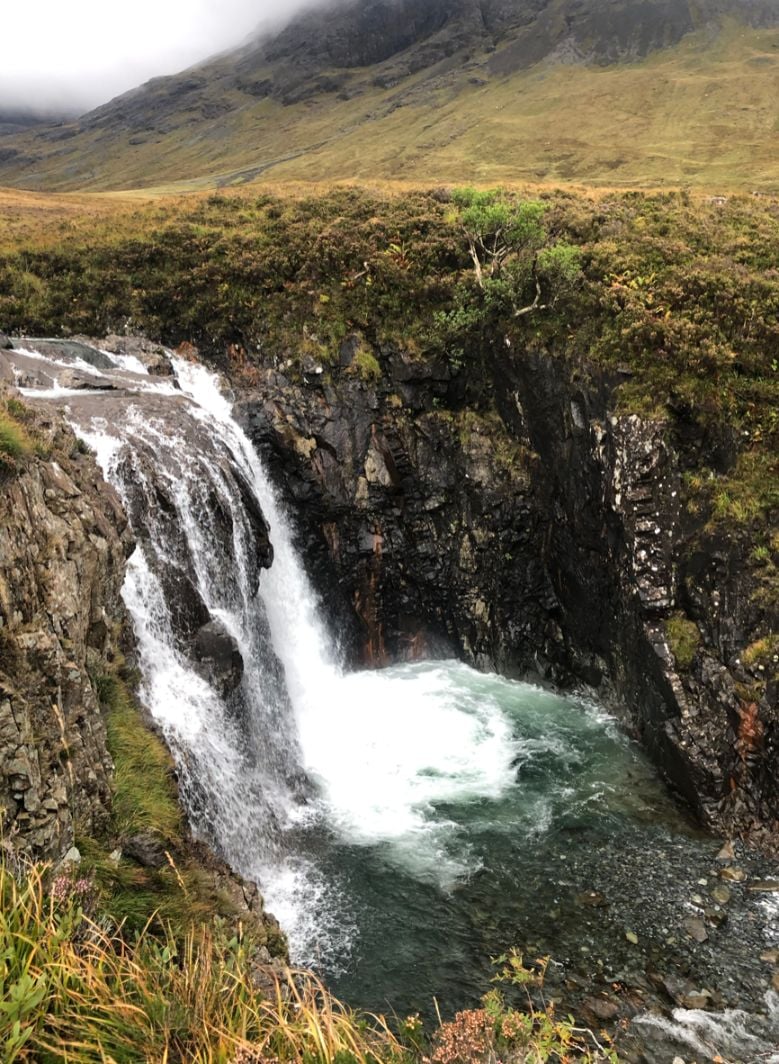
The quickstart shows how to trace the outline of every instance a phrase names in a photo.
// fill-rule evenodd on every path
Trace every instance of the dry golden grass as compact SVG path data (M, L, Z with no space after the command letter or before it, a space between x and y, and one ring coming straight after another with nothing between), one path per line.
M221 927L200 923L179 939L169 931L153 934L149 926L130 939L99 915L92 881L34 866L12 870L0 861L0 1042L4 1064L27 1061L39 1064L174 1064L422 1064L428 1058L439 1064L487 1064L500 1054L511 1064L569 1059L617 1062L616 1054L591 1033L555 1016L552 1007L521 1013L507 1007L494 991L485 1000L485 1010L463 1012L433 1034L431 1058L417 1017L409 1017L395 1034L384 1017L356 1011L334 998L313 972L258 970L251 943ZM478 1042L469 1036L478 1018ZM452 1045L462 1052L451 1060Z

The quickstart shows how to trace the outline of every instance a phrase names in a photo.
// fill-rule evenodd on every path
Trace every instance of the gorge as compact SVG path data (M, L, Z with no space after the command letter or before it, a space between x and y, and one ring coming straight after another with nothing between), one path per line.
M110 4L6 4L0 77L0 1059L6 1064L779 1064L779 0L173 0Z
M528 481L512 482L504 456L478 432L438 437L425 458L431 423L420 417L414 462L379 423L370 387L346 377L348 397L333 414L336 384L282 382L276 373L258 389L263 402L244 397L236 409L292 496L294 519L236 419L218 377L201 365L134 338L87 342L21 340L0 356L26 401L62 410L117 492L135 538L121 592L134 629L132 656L141 671L140 695L175 755L182 798L194 831L246 880L257 884L288 935L293 960L318 967L353 1002L369 1008L414 1010L436 995L447 1012L466 1005L489 983L491 958L513 939L556 960L549 988L587 1008L621 1008L600 989L622 984L638 1016L631 1037L657 1058L696 1037L723 1049L771 1037L775 1006L759 956L778 935L776 908L734 884L722 895L718 842L698 832L669 798L644 757L592 698L604 665L592 656L565 659L575 628L556 644L539 618L556 610L552 580L523 565L523 550L536 550ZM632 417L621 427L621 488L645 502L657 474L657 428ZM702 1035L695 1019L642 1029L641 1001L653 1001L660 989L686 1006L751 1010L728 1012ZM467 507L471 544L429 551L415 521L429 521L428 539L456 536L457 520L434 521L439 508ZM691 798L715 823L734 822L734 809L709 801L713 775L698 774ZM480 548L489 559L492 580L514 569L518 583L500 597L481 588ZM523 601L519 629L485 612L486 597L499 604ZM419 519L408 496L412 477L437 477L437 494L427 486ZM437 384L435 376L408 377L400 367L405 403ZM743 850L737 871L760 883L771 866ZM573 681L590 680L589 693L562 697L536 684ZM638 610L656 610L663 571L636 595ZM348 446L365 483L355 482L356 507L336 494L349 484ZM447 549L473 584L474 596L454 589ZM640 455L641 495L630 484L630 444ZM473 489L458 493L445 466L452 459ZM672 780L665 738L648 746ZM629 689L612 680L600 693L626 704ZM319 594L314 593L294 543L303 543ZM535 685L500 678L493 669L536 676ZM408 542L391 518L405 504ZM499 505L484 506L478 493L498 492ZM545 656L532 642L533 630L545 632ZM127 538L118 506L111 522ZM457 653L487 672L451 660ZM693 947L689 927L708 941ZM523 415L516 391L513 418ZM360 658L372 669L351 671Z
M717 203L680 194L587 196L441 190L390 197L344 188L319 197L223 196L107 208L98 218L69 200L67 220L26 212L0 258L0 316L12 337L1 337L0 665L6 861L47 858L98 893L105 916L137 936L152 914L181 941L189 921L251 934L247 978L268 993L288 959L311 965L353 1006L447 1018L490 988L495 956L549 957L542 999L616 1034L620 1059L670 1061L685 1053L739 1060L770 1054L776 1039L777 602L776 471L776 204L737 196ZM496 217L515 211L533 224L517 238L502 272L474 271L466 210L479 198Z

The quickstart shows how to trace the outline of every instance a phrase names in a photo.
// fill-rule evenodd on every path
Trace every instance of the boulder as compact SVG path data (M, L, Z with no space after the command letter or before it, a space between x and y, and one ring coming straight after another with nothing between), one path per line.
M105 350L118 355L135 357L145 366L149 374L153 376L173 376L173 370L168 353L161 345L140 337L111 334L101 341L101 345Z
M123 855L134 860L143 867L155 869L163 867L167 860L164 842L149 831L132 836L124 841L122 850Z

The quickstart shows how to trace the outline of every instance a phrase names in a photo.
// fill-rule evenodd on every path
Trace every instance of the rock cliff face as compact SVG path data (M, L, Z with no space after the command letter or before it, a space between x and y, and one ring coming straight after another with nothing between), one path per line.
M304 364L303 371L254 366L252 389L240 383L240 416L293 503L309 571L344 635L344 652L355 662L378 666L393 660L452 654L485 668L566 686L587 685L617 708L671 782L708 825L735 831L772 832L779 819L777 772L776 600L762 593L750 558L752 538L735 527L708 522L690 505L684 474L706 459L728 463L728 436L708 441L689 431L683 420L622 413L617 402L620 374L505 345L482 353L482 371L465 373L390 346L371 352L356 334L344 340L338 368ZM53 857L69 846L74 830L98 831L108 815L111 765L91 676L109 670L124 619L119 591L130 541L120 504L62 422L38 417L36 429L49 455L4 472L0 514L0 759L5 838L18 848ZM219 670L227 690L241 679L233 648L199 619L202 668ZM258 514L258 566L270 561L267 527Z
M758 633L776 628L776 602L761 600L748 558L748 537L731 527L726 531L706 524L688 507L683 474L693 460L683 423L614 413L617 380L567 370L546 358L525 356L502 361L502 404L507 422L525 425L540 459L535 485L550 529L545 555L558 602L574 673L599 686L605 684L626 707L636 732L679 791L709 825L775 830L779 809L779 782L772 767L775 747L776 689L763 665L743 653ZM713 452L723 441L696 441ZM505 399L510 388L515 408Z
M74 830L91 833L104 827L109 812L111 763L106 746L105 728L91 676L110 670L124 617L120 595L125 559L132 543L119 501L100 476L93 458L84 453L58 415L50 420L40 414L34 423L49 457L32 459L17 469L0 468L0 796L4 843L46 859L58 856L72 843Z
M587 684L619 710L670 781L707 825L730 830L773 830L779 817L779 781L772 767L776 740L776 686L765 667L743 652L757 634L776 627L775 606L755 598L745 544L735 535L700 528L685 506L683 474L688 455L679 427L665 420L616 412L617 373L610 378L583 362L570 366L546 354L491 352L480 395L463 404L462 385L443 367L420 362L397 350L380 351L382 375L362 380L357 339L342 347L342 366L329 375L313 365L296 381L275 370L263 370L255 395L243 396L242 415L249 432L293 495L308 565L330 609L341 617L352 657L372 664L450 651L482 667L568 685Z

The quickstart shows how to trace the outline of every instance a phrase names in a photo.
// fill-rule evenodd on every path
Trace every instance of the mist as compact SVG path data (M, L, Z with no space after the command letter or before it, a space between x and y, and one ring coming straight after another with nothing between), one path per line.
M155 76L175 73L229 47L238 45L251 35L280 27L302 8L312 6L312 0L112 0L46 0L14 2L5 0L0 18L0 40L3 46L0 67L0 114L63 116L78 115Z

